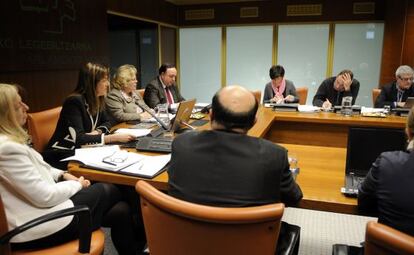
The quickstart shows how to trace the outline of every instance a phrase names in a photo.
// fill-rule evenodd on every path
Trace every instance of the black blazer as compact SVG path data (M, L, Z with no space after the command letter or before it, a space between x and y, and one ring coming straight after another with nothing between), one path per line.
M395 102L397 102L397 97L398 91L396 81L395 81L390 84L385 85L381 88L381 92L378 96L375 103L375 107L378 108L382 108L385 106L383 105L388 105L392 108L396 107ZM409 89L404 91L402 98L402 102L406 101L408 97L413 97L414 95L414 86L412 85Z
M373 216L378 216L379 222L397 229L410 235L414 235L414 205L413 201L414 193L414 187L413 183L414 177L414 152L396 151L382 153L373 164L365 180L359 188L358 197L358 208L360 213Z
M98 145L103 144L103 135L110 132L111 124L104 110L97 115L91 116L88 111L88 107L83 96L79 95L75 95L73 96L69 96L64 102L57 125L56 129L43 154L45 160L53 166L61 168L62 165L58 163L60 159L73 155L75 148L79 148L83 145ZM101 130L103 134L92 135L86 134L93 131L93 121L96 121L95 129Z
M163 86L160 80L160 77L158 76L148 84L147 85L145 89L144 96L144 100L147 105L152 108L159 104L163 104L168 102L167 99ZM169 87L171 93L173 97L175 103L177 103L185 100L181 95L175 85Z
M172 156L168 172L169 176L170 194L181 199L192 202L216 206L235 207L250 206L281 202L289 206L297 204L302 197L302 193L292 176L289 166L286 149L263 139L251 137L246 135L222 131L211 130L202 132L194 131L182 134L174 139L172 147Z

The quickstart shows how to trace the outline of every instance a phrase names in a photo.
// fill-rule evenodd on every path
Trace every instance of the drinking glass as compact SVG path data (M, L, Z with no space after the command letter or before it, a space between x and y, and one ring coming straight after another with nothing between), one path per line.
M343 97L342 100L341 111L344 116L351 116L352 114L352 96L345 96L347 97Z

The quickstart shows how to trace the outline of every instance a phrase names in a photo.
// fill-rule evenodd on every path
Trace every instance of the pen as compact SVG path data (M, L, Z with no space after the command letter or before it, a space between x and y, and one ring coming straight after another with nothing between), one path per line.
M107 161L104 159L103 158L102 162L113 166L117 166L116 163L111 162Z

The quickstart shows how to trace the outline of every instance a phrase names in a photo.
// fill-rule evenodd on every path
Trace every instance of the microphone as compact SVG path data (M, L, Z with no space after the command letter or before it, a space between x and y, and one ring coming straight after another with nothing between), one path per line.
M162 120L160 120L156 115L146 104L139 101L138 100L138 105L146 112L150 114L165 130L169 130L168 124L167 126Z

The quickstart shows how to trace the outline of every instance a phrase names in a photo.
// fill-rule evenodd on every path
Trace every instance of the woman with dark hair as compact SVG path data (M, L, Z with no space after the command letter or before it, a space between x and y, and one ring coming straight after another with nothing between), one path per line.
M74 155L74 149L83 146L99 146L113 142L127 142L133 140L133 136L125 134L108 134L112 124L107 117L105 110L105 103L104 99L109 87L109 69L99 64L92 63L88 63L80 69L78 83L74 92L65 99L56 129L43 154L45 161L55 167L66 170L67 162L60 162L61 159Z
M11 230L25 223L43 215L83 204L89 208L91 215L92 229L95 230L103 226L111 227L111 237L119 254L134 254L141 249L137 232L134 228L133 220L129 205L121 199L122 195L115 185L103 183L96 183L91 185L90 181L82 177L78 178L64 171L55 168L44 162L40 154L27 145L30 137L22 127L26 122L28 106L22 100L15 86L7 84L0 84L0 191L3 201L8 222L8 228ZM11 244L12 250L50 247L78 238L79 226L77 218L73 216L68 216L45 223L32 228L12 238Z
M267 103L270 102L279 104L284 103L299 103L299 98L296 92L295 86L294 86L293 82L284 78L285 72L284 67L279 65L275 65L270 68L269 73L271 80L270 82L266 84L264 91L263 103Z

